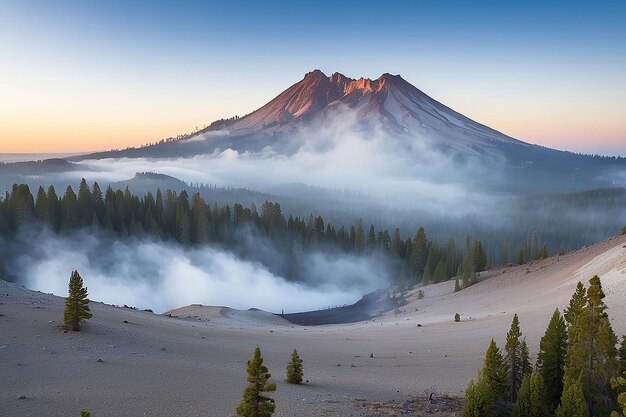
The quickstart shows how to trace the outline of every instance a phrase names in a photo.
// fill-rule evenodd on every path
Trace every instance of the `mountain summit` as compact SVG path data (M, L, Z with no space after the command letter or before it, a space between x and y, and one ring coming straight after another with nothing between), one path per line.
M303 79L287 89L261 108L241 118L216 121L204 131L227 131L232 136L246 136L262 134L290 133L303 126L324 122L341 111L349 109L355 112L357 122L364 130L380 125L389 133L396 135L409 135L460 150L475 151L503 144L528 145L474 121L453 110L430 97L398 75L386 73L374 80L367 78L353 79L337 72L329 76L317 69L305 74Z
M305 74L304 78L288 88L262 107L246 116L216 121L205 129L136 148L129 148L72 157L70 161L111 158L181 158L220 153L229 149L241 153L257 153L288 156L297 153L306 143L315 147L311 142L320 139L320 153L325 149L325 139L348 133L358 133L359 139L367 140L374 136L389 142L388 152L402 152L404 157L414 158L416 164L427 167L430 156L439 154L458 163L466 163L490 173L487 179L483 178L480 186L506 191L515 184L515 189L574 190L612 186L624 186L626 158L598 158L561 151L530 144L513 138L468 118L430 97L398 75L386 73L375 79L362 78L354 79L337 72L329 76L317 69ZM346 125L346 131L334 128Z

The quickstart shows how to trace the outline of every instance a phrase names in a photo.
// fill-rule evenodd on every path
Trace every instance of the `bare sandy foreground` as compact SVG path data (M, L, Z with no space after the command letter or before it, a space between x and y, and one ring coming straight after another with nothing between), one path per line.
M275 416L369 416L356 402L361 401L402 400L431 391L459 395L481 365L485 349L492 337L502 346L514 312L518 314L534 360L540 338L554 309L566 306L578 280L586 282L594 273L601 276L614 329L620 335L626 332L626 236L620 236L563 256L557 256L527 265L499 268L491 271L483 282L457 293L453 292L454 282L424 287L425 298L418 300L413 291L399 314L389 313L376 320L345 325L295 326L278 317L256 311L241 312L217 307L189 306L172 312L180 317L169 317L91 302L93 317L79 334L60 330L64 299L0 281L0 416L77 416L82 407L90 409L93 416L232 416L246 383L245 364L258 342L278 388L274 396L277 403ZM306 384L297 387L283 382L286 362L293 347L297 348L303 358ZM463 320L456 324L452 318L458 311Z

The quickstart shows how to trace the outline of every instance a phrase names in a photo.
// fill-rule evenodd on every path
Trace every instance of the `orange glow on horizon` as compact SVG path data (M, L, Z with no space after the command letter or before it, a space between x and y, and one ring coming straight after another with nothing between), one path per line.
M85 125L75 124L69 128L57 127L42 128L36 125L10 132L0 132L0 153L66 153L101 151L131 147L137 147L193 130L179 126L153 126L155 125L117 127Z
M176 112L160 109L149 114L143 113L124 114L89 111L80 112L73 117L63 114L40 113L32 112L37 122L33 124L20 114L6 122L0 120L0 153L65 153L100 151L136 147L190 132L202 127L207 123L197 123L207 117L196 112Z
M84 119L69 123L59 120L41 118L38 123L20 123L16 121L0 125L0 153L53 153L102 151L132 147L136 147L192 131L209 123L195 123L190 120L170 120L162 116L160 121L149 117L136 120L121 119L94 120ZM474 119L517 139L544 146L576 151L580 149L590 149L594 144L607 148L624 146L626 127L626 121L621 120L617 123L604 117L594 120L578 118L572 121L547 117L538 120L531 115L498 115L489 120L477 114Z
M181 127L165 128L160 128L152 126L137 126L124 129L90 129L84 126L73 126L72 129L45 130L33 125L33 129L24 129L14 132L2 132L0 138L0 153L66 153L105 151L113 149L123 149L129 147L137 147L193 130ZM601 142L604 147L615 147L624 146L624 136L620 136L624 129L613 131L597 132L599 131L587 132L572 128L565 130L555 127L545 126L541 127L513 126L509 129L503 129L491 125L491 127L519 140L543 146L575 151L597 145L599 137L606 138ZM39 140L33 138L44 138Z

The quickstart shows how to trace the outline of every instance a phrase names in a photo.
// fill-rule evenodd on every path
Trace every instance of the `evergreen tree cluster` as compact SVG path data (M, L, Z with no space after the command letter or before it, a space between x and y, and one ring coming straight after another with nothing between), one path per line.
M535 370L530 364L528 348L520 330L517 314L513 319L503 354L492 339L487 350L483 367L479 372L477 381L471 381L466 390L463 417L473 416L490 417L494 416L533 417L600 417L604 416L619 417L618 409L626 404L626 379L619 377L625 354L617 348L618 340L611 327L603 300L604 295L599 277L593 276L587 289L579 282L563 316L557 308L552 316L545 333L541 340ZM624 340L620 349L626 349Z
M40 187L34 195L26 184L14 184L9 192L0 197L0 235L10 236L22 226L43 222L59 233L94 225L122 236L153 236L160 239L176 240L185 244L212 242L231 247L239 245L243 235L241 225L272 228L271 241L282 253L291 257L278 272L289 277L298 267L298 255L312 248L338 248L354 253L385 253L394 259L398 256L404 261L396 264L394 274L398 281L413 284L436 282L458 275L461 284L471 285L477 277L474 273L495 264L524 263L583 246L616 233L623 225L626 191L622 189L595 190L577 193L523 197L509 200L502 209L505 226L487 221L478 214L468 214L458 218L435 216L426 212L419 214L419 224L428 226L429 239L423 230L414 234L415 218L399 210L385 214L382 219L394 219L397 223L382 220L379 212L363 208L344 210L334 206L325 210L326 216L332 216L332 222L319 215L290 216L280 213L289 230L276 217L260 221L264 207L273 212L263 195L248 192L243 194L231 190L202 185L188 185L185 191L157 191L140 196L133 195L127 190L102 189L96 182L90 188L84 179L76 191L69 186L60 194L52 187ZM592 221L580 222L580 213L603 213ZM287 205L294 214L308 211L300 205L291 206ZM373 226L354 218L379 218ZM470 245L462 240L468 235L478 239ZM256 200L256 204L227 203L242 200ZM352 202L356 196L342 195ZM450 248L450 241L460 243ZM258 230L261 237L268 231ZM411 255L412 244L417 250Z
M591 244L619 232L624 226L626 190L618 188L543 195L535 195L506 199L498 210L498 221L494 221L493 216L481 211L458 217L427 212L416 212L399 208L388 208L383 211L366 203L358 193L314 187L293 190L296 195L315 193L315 203L304 200L287 198L280 203L284 213L303 216L308 224L310 212L322 214L326 223L330 221L338 233L339 225L344 225L349 234L351 224L356 227L356 218L371 219L375 226L374 235L378 241L379 232L387 230L392 239L396 227L403 231L404 238L413 237L418 225L425 226L430 242L436 241L442 248L451 237L459 244L457 256L462 259L465 255L462 240L469 235L481 241L486 257L486 265L513 263L524 263ZM224 188L202 184L180 184L163 185L161 198L165 198L167 186L178 189L177 197L185 188L189 199L197 193L215 208L216 202L220 209L230 203L231 214L236 201L249 208L253 201L259 209L267 199L273 201L272 196L244 189ZM14 230L17 222L30 212L37 199L44 203L43 195L48 196L50 188L30 188L34 195L26 197L28 186L8 183L9 179L4 179L9 192L0 194L0 234L4 234L7 229ZM137 223L140 219L145 234L152 233L145 225L152 223L141 217L147 214L144 209L140 214L131 213ZM130 218L124 213L124 227L128 235L133 235ZM64 198L67 187L56 189L53 195L57 200ZM105 187L96 189L92 184L91 191L95 199L106 192ZM86 182L73 190L78 201L81 187L86 192L88 188ZM364 238L371 241L370 226L367 222L364 226ZM21 197L5 207L6 196ZM72 198L69 192L66 207L72 209ZM140 200L144 198L144 185L136 189L141 189ZM65 226L66 230L74 223L70 220ZM87 200L88 193L83 192L83 202ZM172 231L160 230L168 237ZM48 210L45 204L40 204L38 208ZM406 269L405 277L414 279ZM434 275L438 262L431 267ZM586 216L587 212L596 214L592 217ZM55 227L61 227L57 218ZM122 196L126 195L126 190L122 188ZM156 199L156 189L151 193ZM51 206L55 205L53 197Z
M579 309L578 300L578 290L572 299L575 305L569 304L573 309L569 311L572 329L568 343L564 376L564 390L570 385L582 382L584 396L588 411L590 417L608 415L615 407L615 393L610 385L611 379L616 376L619 370L618 339L612 329L606 310L607 308L603 300L605 296L598 275L590 279L586 293L584 306Z
M440 283L461 273L464 288L476 282L477 272L486 269L488 261L481 241L466 237L464 246L459 248L452 238L441 245L436 240L429 240L423 227L419 228L413 237L404 237L398 227L390 233L387 229L378 228L373 224L367 227L361 218L349 225L335 225L325 221L321 215L297 216L286 216L277 202L265 201L259 210L253 202L248 208L238 203L221 206L207 204L198 191L190 197L185 190L178 193L171 190L150 192L140 198L126 190L101 189L97 182L90 187L83 178L76 193L70 185L60 197L52 185L46 190L41 186L33 197L27 184L15 184L0 202L0 235L11 237L22 227L45 226L60 234L87 228L98 228L119 238L144 237L174 241L186 246L211 243L261 262L277 273L295 280L299 278L302 255L321 251L374 257L392 268L396 278L396 284L405 288L420 284ZM269 244L281 254L283 259L264 259L265 254L250 247L250 237Z

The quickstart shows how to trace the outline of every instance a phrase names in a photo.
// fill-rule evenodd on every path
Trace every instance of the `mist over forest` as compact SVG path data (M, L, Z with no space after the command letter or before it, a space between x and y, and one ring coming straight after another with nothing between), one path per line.
M78 267L89 280L94 299L163 310L182 304L198 303L294 312L353 303L365 293L392 285L404 288L465 275L463 285L469 285L474 273L492 265L524 262L581 247L617 233L626 222L626 193L622 187L584 191L556 192L557 179L530 193L516 177L514 157L503 150L460 153L426 136L413 141L379 127L364 129L354 112L344 111L320 124L302 128L292 135L280 134L259 139L264 146L242 146L226 132L206 132L169 142L174 146L209 146L209 153L171 158L129 157L97 159L96 155L1 166L8 173L0 183L6 190L0 206L0 222L3 274L32 288L63 295L67 272ZM597 180L604 185L603 174L616 184L626 178L613 158ZM476 241L484 255L484 262L473 261ZM587 165L598 162L593 157L584 157ZM461 275L461 266L472 271Z

